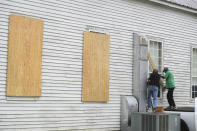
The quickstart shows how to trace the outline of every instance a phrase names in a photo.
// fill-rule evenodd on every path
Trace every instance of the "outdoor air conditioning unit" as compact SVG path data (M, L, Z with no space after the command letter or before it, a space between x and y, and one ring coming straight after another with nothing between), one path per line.
M137 112L132 112L131 115L131 131L180 131L180 114L173 113L167 114L169 113L155 113Z

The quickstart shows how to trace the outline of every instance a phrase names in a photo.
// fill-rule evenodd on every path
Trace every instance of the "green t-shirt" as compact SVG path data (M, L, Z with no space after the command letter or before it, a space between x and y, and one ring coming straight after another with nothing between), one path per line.
M166 88L175 88L174 78L173 74L169 71L168 70L165 74L165 76L164 76L166 80Z

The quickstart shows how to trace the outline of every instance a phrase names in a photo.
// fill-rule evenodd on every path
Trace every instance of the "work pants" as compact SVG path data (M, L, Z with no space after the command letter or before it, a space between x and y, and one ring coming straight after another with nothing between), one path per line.
M148 108L154 107L153 108L153 109L157 107L157 99L158 91L158 87L153 85L149 85L148 90ZM152 105L151 97L153 97L153 103Z
M171 107L176 107L173 97L174 88L168 88L167 98L168 102Z

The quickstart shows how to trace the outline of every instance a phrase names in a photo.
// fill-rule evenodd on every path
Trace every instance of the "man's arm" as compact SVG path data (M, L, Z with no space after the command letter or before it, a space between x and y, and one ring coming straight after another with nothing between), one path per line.
M147 81L148 85L150 82L152 77L152 73L151 73Z
M165 79L165 76L161 75L159 76L164 79Z
M166 80L169 76L169 72L165 73L165 76L164 76Z

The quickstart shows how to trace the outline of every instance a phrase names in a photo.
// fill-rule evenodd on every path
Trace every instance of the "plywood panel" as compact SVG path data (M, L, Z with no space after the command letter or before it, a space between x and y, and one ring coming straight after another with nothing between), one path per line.
M82 101L102 102L105 102L109 100L109 44L110 38L108 35L96 33L88 32L84 32L84 38L83 57L83 82L82 97Z
M10 15L9 33L8 50L8 56L7 77L7 96L41 96L41 69L42 51L43 29L43 21L37 19L24 17L22 16Z
M151 57L150 52L148 52L147 55L149 61L152 67L152 69L156 69L155 63L154 62Z

